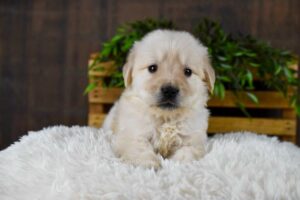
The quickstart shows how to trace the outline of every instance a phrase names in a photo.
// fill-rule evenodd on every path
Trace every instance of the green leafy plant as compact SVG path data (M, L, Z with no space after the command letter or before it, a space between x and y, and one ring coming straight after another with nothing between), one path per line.
M252 91L256 89L254 82L254 76L257 76L261 80L263 80L262 84L269 89L274 89L281 92L286 97L288 97L288 90L289 86L299 86L299 81L297 77L297 71L289 67L297 62L297 57L290 52L271 47L269 44L258 40L248 35L246 36L241 35L234 37L233 35L225 33L220 24L216 22L205 19L195 28L194 35L199 38L202 43L207 46L212 60L212 64L217 74L214 93L217 97L224 98L225 94L225 88L232 90L237 98L236 104L248 115L243 104L239 100L239 93L244 91L250 100L259 104L259 100ZM300 106L297 102L297 91L295 90L291 96L289 96L291 103L296 109L299 114L300 112Z
M172 22L167 20L161 20L145 19L145 20L133 22L134 23L128 23L120 26L117 30L115 35L109 41L104 43L101 50L94 60L94 62L90 65L90 69L102 71L103 69L99 63L111 60L115 61L115 66L116 68L112 74L110 79L108 83L103 82L105 87L124 87L124 84L122 74L122 66L124 65L128 53L135 41L139 40L148 33L156 29L175 29L175 28ZM98 82L93 82L88 85L85 91L87 93L94 89L97 86Z

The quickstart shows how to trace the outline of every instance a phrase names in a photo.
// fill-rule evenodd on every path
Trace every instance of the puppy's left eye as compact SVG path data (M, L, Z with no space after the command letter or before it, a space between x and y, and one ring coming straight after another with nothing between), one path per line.
M184 70L184 73L186 77L190 77L192 74L192 70L190 68L186 67Z
M157 71L157 65L156 64L152 64L154 65L150 65L148 68L148 71L151 73L153 73Z

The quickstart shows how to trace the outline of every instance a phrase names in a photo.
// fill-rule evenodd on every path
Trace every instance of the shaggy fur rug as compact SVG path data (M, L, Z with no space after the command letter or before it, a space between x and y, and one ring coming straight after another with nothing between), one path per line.
M30 132L28 136L24 136L21 140L0 153L0 200L21 199L26 199L30 200L41 199L71 200L80 199L96 200L101 199L209 199L239 199L244 200L251 199L300 199L300 149L289 143L281 143L275 138L270 138L249 133L242 133L219 135L209 139L207 146L208 152L204 158L189 164L181 164L166 160L162 160L162 168L156 172L149 169L137 168L123 163L113 155L109 143L110 133L105 133L100 129L81 127L69 127L58 126L35 132Z

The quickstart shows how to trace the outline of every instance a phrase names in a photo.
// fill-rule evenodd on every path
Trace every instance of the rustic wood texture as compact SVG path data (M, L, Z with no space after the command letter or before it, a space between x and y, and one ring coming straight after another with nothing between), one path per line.
M248 33L270 42L273 46L290 49L300 54L300 33L299 14L300 0L265 0L241 1L231 0L225 1L187 0L183 1L179 0L171 1L146 0L142 1L130 0L75 0L71 1L63 0L31 0L27 1L7 0L0 0L0 149L6 147L29 130L37 130L49 125L60 124L71 125L76 124L85 125L87 120L87 97L82 95L84 89L87 83L86 64L90 53L99 50L101 43L112 35L119 24L124 22L151 17L165 18L174 20L179 27L188 30L197 23L201 17L209 17L221 21L227 31Z
M295 127L296 120L292 119L277 119L255 118L250 118L252 119L237 117L211 117L209 121L209 125L208 132L215 133L224 133L234 131L250 131L263 134L282 136L294 136L296 130Z

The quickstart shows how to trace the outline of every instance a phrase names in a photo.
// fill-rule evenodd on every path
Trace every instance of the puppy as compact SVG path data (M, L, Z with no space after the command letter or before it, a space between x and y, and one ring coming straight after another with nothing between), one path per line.
M215 79L214 71L210 64L207 49L196 39L190 34L186 32L166 30L156 30L146 35L141 41L135 43L128 55L127 61L123 69L123 73L126 89L110 111L103 125L104 130L110 130L114 133L112 141L112 148L116 155L126 162L138 166L156 169L160 167L160 161L159 156L173 160L182 162L186 162L199 159L205 154L205 141L206 143L209 112L206 108L206 103L208 99L208 91L212 91Z

